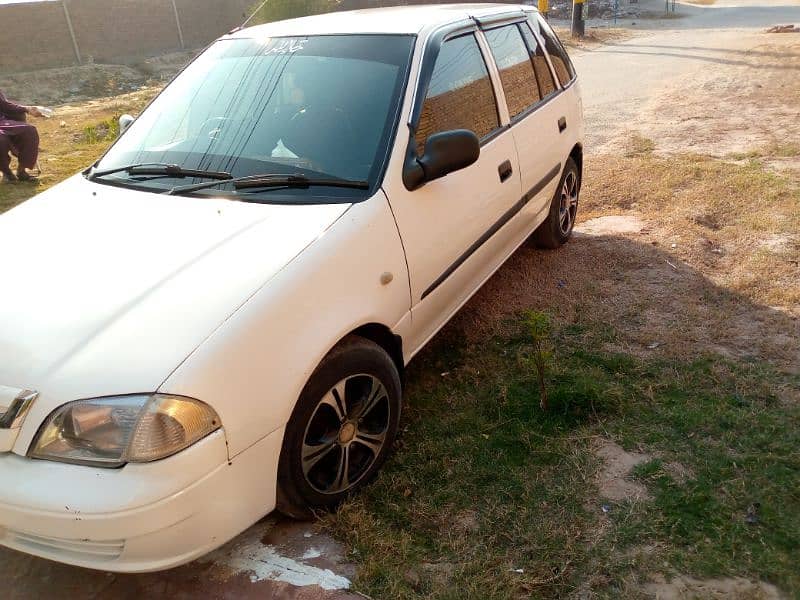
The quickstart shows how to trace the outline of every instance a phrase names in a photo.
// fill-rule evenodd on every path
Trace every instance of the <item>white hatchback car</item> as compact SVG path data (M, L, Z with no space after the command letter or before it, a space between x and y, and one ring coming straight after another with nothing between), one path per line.
M454 5L356 11L287 21L235 31L215 42L177 77L137 119L122 119L124 134L93 167L0 216L0 468L0 545L74 565L123 572L153 571L185 563L223 544L275 508L293 515L334 504L368 480L386 458L399 427L402 368L516 249L531 236L536 243L554 249L570 238L578 203L582 162L582 106L574 69L553 31L530 6Z

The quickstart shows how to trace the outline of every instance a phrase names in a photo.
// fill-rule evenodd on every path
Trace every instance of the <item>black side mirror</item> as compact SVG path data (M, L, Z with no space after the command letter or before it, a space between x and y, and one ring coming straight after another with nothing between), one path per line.
M480 155L480 141L474 132L462 129L436 133L428 138L425 147L425 151L423 157L417 157L414 144L410 144L409 153L404 170L403 179L406 188L410 191L417 189L426 183L443 177L451 173L465 168L475 163Z

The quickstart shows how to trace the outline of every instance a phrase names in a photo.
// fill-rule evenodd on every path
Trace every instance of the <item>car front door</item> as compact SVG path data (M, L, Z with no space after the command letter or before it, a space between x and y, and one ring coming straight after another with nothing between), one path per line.
M406 251L410 280L412 311L411 338L407 344L408 352L413 353L427 341L514 249L507 225L521 196L517 155L513 137L507 130L508 117L504 102L497 99L496 90L499 86L496 72L487 66L485 41L473 31L461 31L443 42L434 64L429 84L421 106L418 123L412 123L411 130L417 129L414 140L398 135L395 155L384 183ZM436 133L457 129L473 130L481 141L480 157L475 164L411 191L402 184L402 167L397 155L404 154L406 146L422 157L428 137ZM421 70L429 68L424 57Z

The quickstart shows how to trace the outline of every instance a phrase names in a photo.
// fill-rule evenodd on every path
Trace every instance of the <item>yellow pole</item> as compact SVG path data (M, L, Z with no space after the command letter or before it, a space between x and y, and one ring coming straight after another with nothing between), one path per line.
M549 4L548 0L538 0L538 9L540 13L547 17L549 10Z

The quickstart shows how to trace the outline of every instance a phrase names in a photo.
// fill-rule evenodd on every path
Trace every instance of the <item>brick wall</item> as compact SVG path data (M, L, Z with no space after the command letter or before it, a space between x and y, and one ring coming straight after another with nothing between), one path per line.
M84 63L91 57L97 62L121 62L180 49L180 44L175 16L171 0L64 0L69 11L80 53ZM0 71L11 72L32 69L73 65L77 62L67 24L62 0L0 5ZM185 46L189 48L201 47L241 23L254 0L176 0Z
M59 2L38 2L40 3L0 5L0 26L2 30L0 37L0 71L15 71L30 68L39 68L74 64L74 52L65 20L63 8Z
M49 1L0 5L0 72L13 72L41 68L68 66L77 62L65 15L64 3L68 9L83 63L90 57L97 62L123 62L180 49L180 44L172 0L53 0ZM200 48L243 22L255 0L175 0L186 48ZM431 0L341 0L341 9L365 8L401 4L426 4Z

